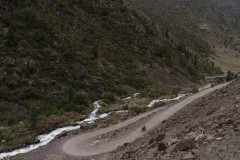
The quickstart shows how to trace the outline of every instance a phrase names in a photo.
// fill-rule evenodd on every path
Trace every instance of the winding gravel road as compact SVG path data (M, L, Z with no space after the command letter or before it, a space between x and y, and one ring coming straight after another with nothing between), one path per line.
M229 83L225 83L202 91L187 98L173 105L160 108L147 112L137 116L115 125L105 128L94 130L90 132L77 135L73 136L65 137L59 140L57 140L48 145L44 147L24 155L25 159L33 160L44 159L57 159L61 160L76 159L85 159L88 157L94 156L115 150L118 147L124 145L124 143L130 143L138 138L142 136L149 131L160 125L162 121L166 120L181 109L197 99L198 99L212 92L217 89L221 88L227 85ZM141 129L143 125L146 125L147 131L142 133Z

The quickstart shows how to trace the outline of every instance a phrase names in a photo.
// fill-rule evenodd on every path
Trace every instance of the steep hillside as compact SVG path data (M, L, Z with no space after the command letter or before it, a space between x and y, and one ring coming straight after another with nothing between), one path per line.
M148 159L155 160L195 160L193 159L202 160L207 160L211 159L216 160L225 159L238 160L240 157L239 151L240 147L238 142L240 137L240 78L238 78L222 89L214 91L214 92L196 101L192 104L182 109L154 130L143 137L130 144L126 144L113 153L113 157L108 159L136 159L143 160Z
M0 144L0 149L16 146L32 138L35 134L47 132L55 127L60 126L80 118L91 110L91 104L93 100L103 99L107 103L113 103L117 97L121 97L138 90L146 90L154 87L158 94L172 94L171 87L177 88L192 85L192 82L202 78L205 73L209 74L219 72L208 59L206 54L199 54L195 48L185 44L177 37L169 39L167 32L160 26L144 14L136 9L125 0L83 0L79 1L73 0L66 1L62 0L42 0L38 1L28 0L1 0L0 5L0 85L0 126L4 126L4 131L0 131L0 139L5 139L6 143ZM163 93L160 88L165 88ZM21 139L15 138L21 136Z
M214 58L215 65L222 67L223 70L227 70L240 71L240 61L239 57L240 53L239 46L240 41L239 37L240 15L240 2L237 0L226 1L224 0L204 0L200 1L186 0L179 1L175 0L166 1L162 0L131 0L137 5L145 10L149 12L155 17L168 25L165 27L174 28L179 28L192 35L203 40L216 55ZM175 33L184 38L186 35L176 30Z

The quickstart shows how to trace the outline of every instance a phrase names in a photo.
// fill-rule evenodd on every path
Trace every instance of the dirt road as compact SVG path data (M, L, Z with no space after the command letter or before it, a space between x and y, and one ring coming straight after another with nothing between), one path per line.
M215 90L227 85L228 83L220 85L202 91L183 100L171 106L167 106L148 112L142 114L133 118L120 123L116 125L105 128L100 129L90 132L77 135L70 137L66 137L60 140L54 142L38 150L32 152L26 155L26 159L52 159L51 156L57 156L57 159L84 159L88 157L115 150L118 147L124 145L124 143L129 143L144 135L149 131L159 126L162 122L170 117L184 107L197 99L210 93ZM147 131L142 133L141 126L146 125Z
M148 131L156 127L164 120L168 118L185 106L189 104L195 100L211 92L216 89L220 88L226 84L212 88L208 89L189 97L182 101L172 106L158 109L154 111L148 112L134 118L121 123L117 125L95 131L90 133L79 135L69 140L64 144L62 148L64 153L76 156L90 156L99 154L111 151L124 144L124 143L128 143L133 141L144 134L141 130L142 125L145 124ZM120 129L125 127L139 120L143 117L147 117L145 121L142 119L143 123L136 124L134 127L129 127L125 128L125 134L120 134L114 133L114 130ZM108 134L107 136L103 136L104 134Z

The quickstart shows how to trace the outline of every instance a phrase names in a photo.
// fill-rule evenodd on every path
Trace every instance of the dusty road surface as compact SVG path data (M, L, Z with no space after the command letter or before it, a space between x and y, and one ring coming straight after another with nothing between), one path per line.
M147 133L149 131L160 125L163 121L167 119L184 107L194 101L212 92L217 89L221 88L227 85L228 83L220 85L202 91L183 100L171 106L167 106L150 111L120 123L116 125L105 128L95 130L85 133L78 135L65 137L60 139L53 142L48 145L24 155L24 159L35 160L41 159L56 160L65 160L72 159L70 160L79 159L90 159L91 156L95 156L104 153L112 151L125 144L130 143ZM144 133L141 129L144 124L147 129Z

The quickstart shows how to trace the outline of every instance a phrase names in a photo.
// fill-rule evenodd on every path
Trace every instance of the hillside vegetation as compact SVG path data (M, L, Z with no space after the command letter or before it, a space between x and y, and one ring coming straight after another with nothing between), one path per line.
M172 0L168 1L162 0L131 0L133 3L150 14L156 19L163 22L176 31L173 32L186 41L186 43L191 43L192 37L193 37L206 46L208 46L211 52L216 54L216 56L212 56L214 62L216 66L221 67L224 71L231 70L236 72L240 72L240 57L239 59L240 51L239 45L240 43L239 35L240 29L240 2L237 0L232 0L228 1L222 0L204 0L200 1L184 0L179 1L177 0ZM187 34L189 38L185 38Z
M158 76L156 80L154 75L159 70L163 70L175 78L180 76L187 77L188 81L196 81L202 78L205 73L212 74L220 71L208 60L209 52L203 46L199 48L194 45L189 45L170 33L162 24L154 21L126 1L122 0L46 0L1 0L0 5L0 110L0 126L4 127L4 131L0 131L0 140L5 139L6 143L0 145L0 150L10 147L17 147L25 142L30 143L32 138L37 134L49 131L55 127L64 125L80 118L92 109L90 105L94 100L103 99L108 103L113 103L117 97L122 97L137 90L143 91L157 86L158 94L167 94L171 92L171 85L167 86L162 83L158 83L164 75ZM176 79L173 83L176 87L181 87L180 81ZM161 92L162 87L166 92ZM23 137L20 139L15 137Z

